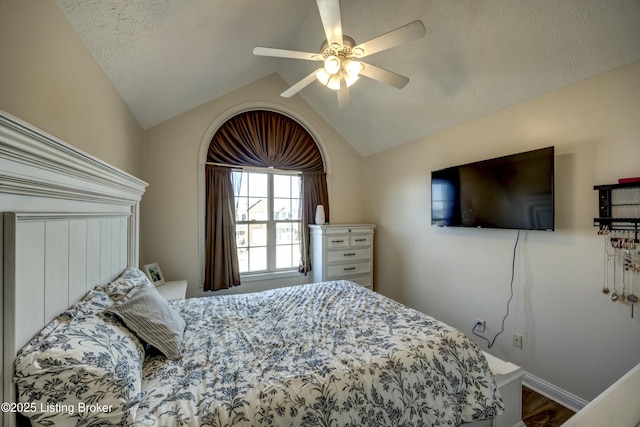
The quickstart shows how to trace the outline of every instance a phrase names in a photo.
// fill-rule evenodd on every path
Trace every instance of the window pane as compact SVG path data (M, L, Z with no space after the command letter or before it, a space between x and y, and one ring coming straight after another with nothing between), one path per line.
M288 219L295 220L300 220L301 213L300 206L300 199L292 199L291 202L291 217Z
M267 252L266 247L259 247L255 248L249 248L249 271L253 272L256 271L263 271L267 269Z
M267 211L268 207L268 202L267 198L261 198L249 197L248 200L248 209L247 207L249 221L264 221L268 220L268 215Z
M292 267L296 267L296 268L300 265L301 257L300 253L301 247L297 244L296 244L292 246Z
M247 173L238 171L232 171L232 185L234 190L234 194L236 197L241 196L248 196L247 177Z
M273 203L274 207L274 214L273 216L275 221L282 220L288 220L292 219L291 204L291 199L276 198Z
M293 198L300 198L301 196L301 179L300 175L297 175L292 177L292 188L291 192Z
M266 198L268 195L268 175L261 173L248 173L249 188L248 191L250 197L255 197Z
M276 223L276 245L285 244L291 244L293 241L293 228L291 223Z
M239 269L240 273L248 272L249 270L249 264L248 249L246 248L238 248L238 255Z
M278 269L291 267L293 266L292 261L292 247L293 246L289 245L276 246L276 267Z
M300 181L301 179L299 175L273 175L274 184L273 219L277 221L290 220L299 220L300 216L299 208L300 206Z
M236 209L236 221L248 221L248 205L249 201L247 197L235 197Z
M248 232L249 232L249 236L248 240L249 242L249 246L267 246L267 228L266 224L250 224Z
M292 243L299 245L300 243L300 238L301 232L300 234L301 227L301 223L292 223Z
M291 198L291 175L274 175L274 197Z
M238 248L245 247L248 245L248 238L247 240L248 234L247 236L248 226L245 224L239 224L237 225L236 226L236 238L237 246Z

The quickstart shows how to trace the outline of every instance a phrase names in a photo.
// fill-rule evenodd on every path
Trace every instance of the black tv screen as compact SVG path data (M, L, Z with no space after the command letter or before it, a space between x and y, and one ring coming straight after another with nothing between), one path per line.
M431 191L431 211L432 225L439 226L518 229L554 231L554 147L540 149L443 169L432 172Z

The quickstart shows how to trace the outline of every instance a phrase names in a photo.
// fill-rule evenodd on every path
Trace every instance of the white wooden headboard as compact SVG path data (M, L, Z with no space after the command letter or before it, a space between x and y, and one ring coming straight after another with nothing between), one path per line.
M3 262L0 266L0 302L3 308L2 325L3 337L0 347L2 358L2 402L16 402L15 387L13 383L14 360L18 350L44 326L95 286L113 280L128 266L137 266L139 254L139 204L146 187L146 183L0 110L0 212L4 213L0 226L0 237ZM16 421L13 413L3 413L3 426L14 426Z

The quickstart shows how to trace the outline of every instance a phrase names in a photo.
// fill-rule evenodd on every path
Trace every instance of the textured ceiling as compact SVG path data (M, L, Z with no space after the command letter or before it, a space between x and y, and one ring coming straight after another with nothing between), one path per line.
M298 93L364 157L436 132L640 60L640 0L342 0L341 5L343 32L360 43L419 18L426 26L426 37L368 57L366 61L412 79L401 91L362 77L351 89L351 106L339 110L335 93L315 82ZM325 38L315 0L55 0L70 22L144 128L158 124L192 108L277 71L291 85L318 67L314 62L253 56L254 45L316 52Z

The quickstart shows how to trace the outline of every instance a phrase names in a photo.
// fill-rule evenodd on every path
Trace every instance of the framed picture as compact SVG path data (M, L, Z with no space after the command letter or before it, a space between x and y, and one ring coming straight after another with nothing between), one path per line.
M161 285L165 281L159 266L158 263L153 263L144 265L143 269L146 274L154 285L157 286Z

